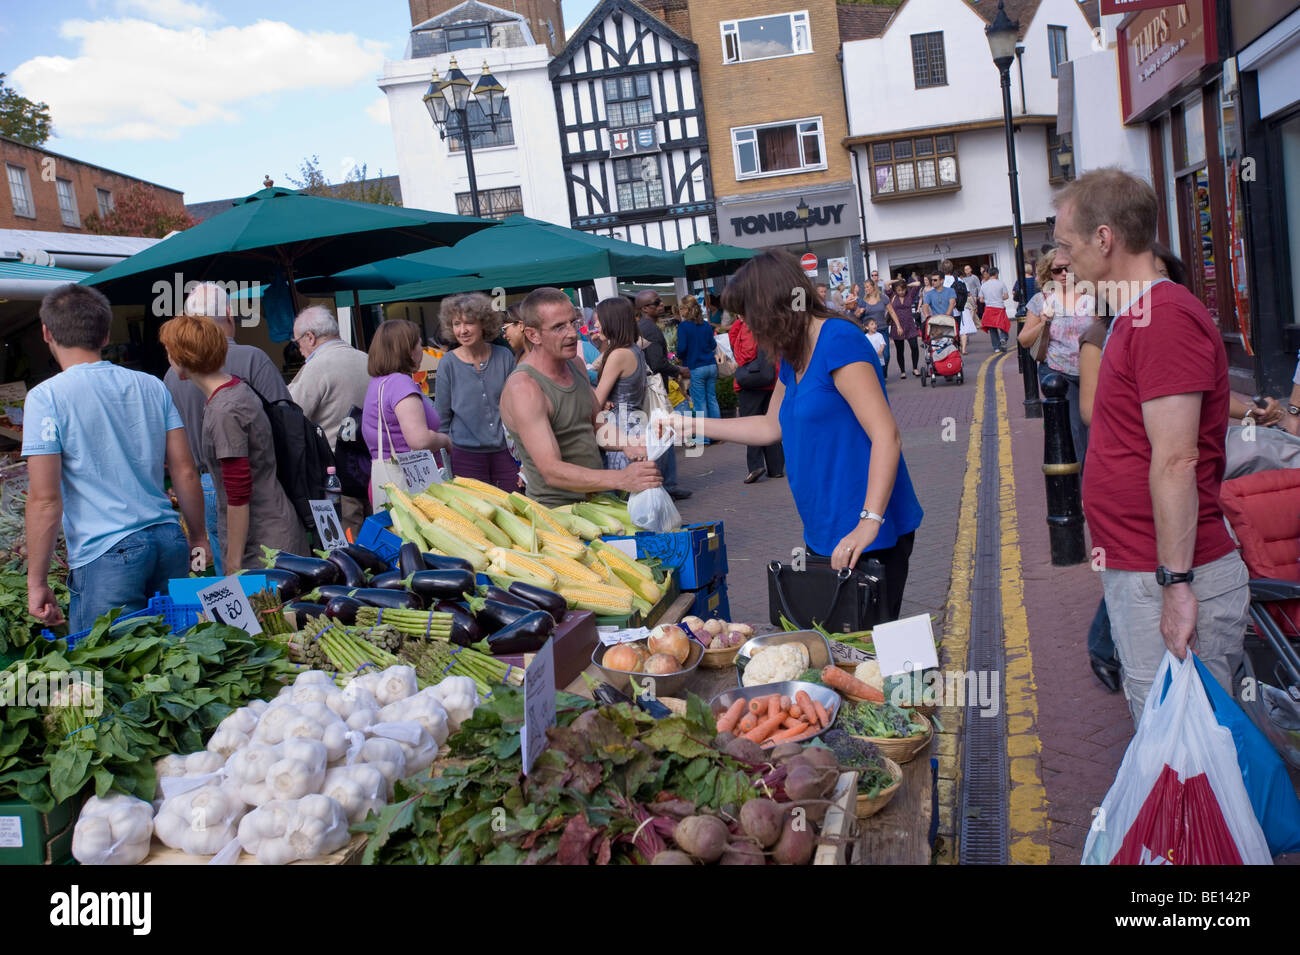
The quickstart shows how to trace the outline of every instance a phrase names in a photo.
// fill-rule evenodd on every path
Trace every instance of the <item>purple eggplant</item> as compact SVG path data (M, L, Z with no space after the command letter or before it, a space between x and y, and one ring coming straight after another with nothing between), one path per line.
M280 552L272 552L275 556L269 559L271 569L287 571L296 574L302 579L304 587L318 587L322 585L337 584L343 582L343 575L338 566L326 560L313 557L306 557Z
M473 565L464 559L424 552L421 556L426 569L435 570L461 569L473 572Z
M390 562L386 561L377 553L369 548L360 545L349 543L335 549L334 553L342 552L346 554L366 571L372 574L378 574L389 570L391 566Z
M534 602L510 593L498 586L490 584L478 587L476 595L484 598L528 610L544 609Z
M376 574L369 580L367 587L395 590L403 590L407 588L399 570L389 570L382 573Z
M326 605L307 601L295 601L286 605L285 610L290 611L294 614L294 629L302 629L311 618L318 617L326 614Z
M388 609L406 609L421 610L425 609L426 603L420 596L410 591L372 587L355 589L349 592L347 596L358 601L364 605Z
M468 602L469 610L485 633L493 634L513 624L527 615L537 612L537 608L525 608L481 597L473 597Z
M432 609L436 611L450 614L452 618L451 641L461 646L469 646L483 639L484 632L473 616L461 605L452 601L440 601Z
M519 581L512 581L507 589L509 593L533 603L543 610L547 611L556 623L560 623L567 612L567 603L564 597L552 591L534 585Z
M359 563L341 549L337 549L329 554L326 560L338 567L345 584L352 587L361 587L366 585L366 576Z
M266 578L268 589L273 589L282 601L295 600L303 591L303 581L297 574L284 570L267 569L261 572Z
M404 578L426 568L422 552L417 544L408 541L403 543L399 551L399 558L398 567Z
M552 635L555 625L553 617L545 611L538 610L528 614L517 620L512 624L489 636L476 647L495 655L513 655L538 651Z
M325 615L331 619L348 626L354 625L356 621L357 610L364 605L359 601L346 596L336 596L329 600L325 607Z
M328 584L317 588L308 596L327 602L331 599L341 596L346 597L352 597L358 588L344 584Z
M473 571L453 569L449 570L424 570L413 573L406 582L408 589L430 603L440 600L459 600L463 595L473 593L476 585Z

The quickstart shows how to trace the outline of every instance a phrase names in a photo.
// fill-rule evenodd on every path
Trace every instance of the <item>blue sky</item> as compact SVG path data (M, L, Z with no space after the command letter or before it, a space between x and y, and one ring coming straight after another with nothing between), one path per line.
M56 135L46 146L54 151L184 191L188 203L255 192L266 173L284 186L306 156L319 155L324 174L335 182L355 163L368 165L369 174L397 172L393 138L376 80L385 59L401 58L410 26L408 0L48 0L0 0L0 70L23 95L50 103ZM574 29L594 6L596 0L564 0L565 28Z

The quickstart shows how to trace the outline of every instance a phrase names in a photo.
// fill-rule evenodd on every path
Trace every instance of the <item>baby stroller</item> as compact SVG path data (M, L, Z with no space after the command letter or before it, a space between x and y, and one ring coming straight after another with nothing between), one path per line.
M922 337L925 344L925 361L920 375L923 388L940 377L960 384L964 383L963 363L958 343L958 327L954 318L946 315L934 315L925 323Z

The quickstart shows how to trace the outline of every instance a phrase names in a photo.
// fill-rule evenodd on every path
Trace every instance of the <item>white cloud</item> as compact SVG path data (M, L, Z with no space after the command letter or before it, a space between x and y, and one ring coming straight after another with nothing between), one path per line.
M391 125L391 119L387 95L382 95L373 101L366 109L366 113L374 122L385 125Z
M175 139L194 126L237 121L241 108L283 91L347 89L378 74L384 58L382 44L348 34L302 32L285 23L263 20L246 27L172 29L139 20L64 21L60 29L61 37L81 44L78 57L46 56L31 59L12 69L12 84L27 96L48 103L61 136L124 140Z
M204 3L192 3L185 0L116 0L116 8L119 13L141 15L149 20L166 26L211 25L221 20L219 14Z

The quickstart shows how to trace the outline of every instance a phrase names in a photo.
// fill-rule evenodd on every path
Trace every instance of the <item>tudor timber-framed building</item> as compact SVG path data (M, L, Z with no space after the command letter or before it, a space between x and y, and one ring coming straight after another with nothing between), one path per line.
M697 47L632 0L602 0L550 65L561 144L565 183L572 227L673 252L699 240L714 241L717 234L713 191Z

